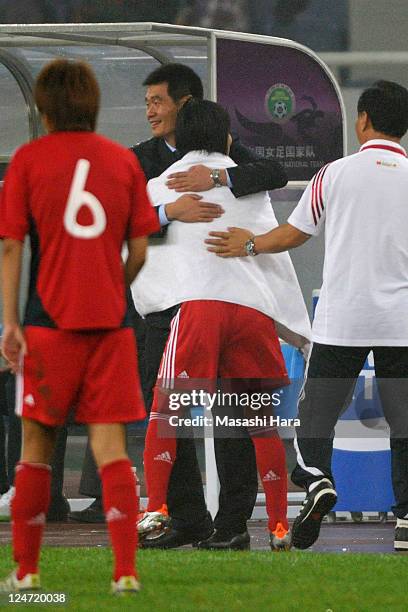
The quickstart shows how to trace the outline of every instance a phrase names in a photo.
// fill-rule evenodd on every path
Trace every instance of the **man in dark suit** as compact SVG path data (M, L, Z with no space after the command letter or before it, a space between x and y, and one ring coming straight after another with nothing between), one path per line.
M188 171L172 175L168 185L175 190L175 201L156 208L162 228L160 235L162 240L166 230L166 226L174 220L185 222L209 222L223 213L218 205L206 202L192 191L205 191L217 185L229 186L236 197L282 187L287 184L287 177L281 166L273 160L260 160L234 139L229 155L238 165L227 170L212 170L203 165L195 166ZM175 127L177 112L190 97L203 99L203 88L200 78L190 67L179 64L166 64L153 71L144 82L146 88L146 114L154 137L133 147L148 180L158 176L180 157L175 148ZM257 473L253 445L249 436L234 438L216 438L215 451L221 488L218 513L214 523L215 529L226 533L225 548L241 547L236 534L246 534L246 523L252 513L257 493ZM172 528L153 540L145 542L145 547L172 548L206 539L213 533L213 523L207 512L193 439L178 439L177 456L170 480L167 499ZM142 384L147 409L151 405L152 393L172 319L178 308L171 308L164 311L148 314L143 321L139 320L139 354L143 362ZM98 498L90 509L70 514L72 519L93 521L101 517L101 507L98 503L100 487L91 454L88 448L79 492Z

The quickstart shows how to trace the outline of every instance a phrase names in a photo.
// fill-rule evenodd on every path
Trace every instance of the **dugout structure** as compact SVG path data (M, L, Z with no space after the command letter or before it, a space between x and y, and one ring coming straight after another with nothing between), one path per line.
M143 79L158 63L179 62L188 64L196 70L204 82L206 96L223 104L230 112L233 129L245 144L262 156L275 158L285 165L292 185L309 180L320 166L341 156L346 152L344 106L339 88L329 69L313 51L293 41L265 36L151 23L127 23L123 24L84 24L0 25L1 105L3 112L0 119L2 126L1 162L6 164L14 148L29 138L36 138L42 131L33 97L33 84L36 74L46 62L58 56L85 59L93 66L102 88L102 112L99 124L101 131L128 146L136 139L150 136L143 114Z
M42 128L34 100L33 89L36 75L47 62L57 57L85 60L93 67L101 87L101 110L98 125L98 131L128 147L151 136L145 116L143 79L160 64L176 61L191 66L203 80L206 97L219 102L227 108L231 118L233 131L243 143L261 157L275 159L284 165L289 177L289 187L272 193L276 216L280 222L285 221L299 199L306 183L321 166L346 154L346 132L344 104L336 80L324 62L311 50L290 40L258 35L152 23L135 23L107 24L68 24L0 25L0 126L2 137L0 141L0 180L15 149L23 143L42 134ZM312 306L312 290L321 284L323 240L321 236L306 245L300 256L295 250L292 256L307 305ZM207 470L214 471L215 467L207 451ZM210 497L214 500L217 494L214 490Z
M229 110L233 130L244 144L262 157L274 158L284 165L289 177L289 187L273 193L274 208L279 221L286 220L299 198L306 183L320 167L346 153L346 130L344 105L338 85L330 70L313 51L293 41L265 36L151 23L127 23L123 24L82 24L0 25L0 126L2 137L0 141L0 180L14 150L24 142L42 134L42 128L32 95L35 77L45 63L56 57L83 59L91 64L100 83L102 95L98 131L128 147L151 136L144 112L144 89L142 83L147 74L161 63L179 62L189 64L202 78L206 97L218 101ZM311 310L312 290L321 285L322 253L322 237L304 247L305 258L295 251L292 256L307 303Z

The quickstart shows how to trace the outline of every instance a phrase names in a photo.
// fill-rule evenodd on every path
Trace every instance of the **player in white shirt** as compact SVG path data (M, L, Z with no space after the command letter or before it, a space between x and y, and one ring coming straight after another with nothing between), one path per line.
M358 153L336 161L322 168L311 181L287 223L263 235L255 236L247 230L230 227L228 232L211 232L213 238L206 241L220 258L279 252L299 246L325 226L325 255L322 288L312 331L313 344L299 406L300 425L295 442L298 462L292 475L293 481L306 489L307 496L302 509L293 526L293 544L299 548L309 548L318 537L322 518L337 503L331 468L334 426L370 351L374 353L377 382L385 415L391 431L392 475L396 504L393 509L397 522L394 545L395 550L408 550L408 322L408 158L399 141L408 129L408 91L396 83L380 81L363 92L358 102L356 131L361 147Z

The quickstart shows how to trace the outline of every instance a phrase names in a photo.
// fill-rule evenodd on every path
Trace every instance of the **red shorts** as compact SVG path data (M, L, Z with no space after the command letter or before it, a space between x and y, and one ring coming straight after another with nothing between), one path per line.
M136 347L133 331L129 328L94 332L74 332L33 326L24 328L27 345L27 354L24 359L23 372L17 379L16 400L16 413L23 417L35 420L46 425L55 426L63 424L69 412L74 409L75 421L85 423L120 423L144 419L146 415L139 382Z
M188 388L190 382L190 388L214 388L217 379L245 379L245 388L259 391L259 386L271 389L289 384L286 368L274 322L271 318L254 309L239 305L216 300L198 300L184 303L172 321L170 333L163 356L158 377L157 385L162 388Z

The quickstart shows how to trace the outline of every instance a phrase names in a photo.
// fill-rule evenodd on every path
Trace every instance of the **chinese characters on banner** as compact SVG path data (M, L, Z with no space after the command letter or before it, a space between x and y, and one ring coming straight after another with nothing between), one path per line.
M341 107L337 92L331 79L314 57L299 49L277 45L228 39L217 38L217 100L229 111L233 133L239 137L240 141L260 157L274 159L283 164L291 181L308 181L321 166L344 155L343 146L343 132Z

